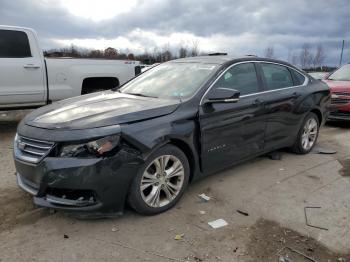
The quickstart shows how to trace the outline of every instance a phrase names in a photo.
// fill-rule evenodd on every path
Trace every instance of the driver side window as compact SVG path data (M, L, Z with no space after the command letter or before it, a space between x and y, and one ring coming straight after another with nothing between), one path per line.
M245 95L259 92L259 86L256 73L255 67L253 63L242 63L244 64L239 64L232 67L223 74L214 85L212 89L219 88L224 88L235 89L239 91L241 95Z

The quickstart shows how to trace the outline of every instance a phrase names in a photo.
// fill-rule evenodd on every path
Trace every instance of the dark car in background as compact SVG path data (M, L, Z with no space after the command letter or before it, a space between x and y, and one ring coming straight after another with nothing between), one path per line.
M277 149L289 147L298 154L307 154L315 145L320 127L327 118L327 108L330 101L330 94L328 86L287 63L276 60L253 57L234 58L226 56L208 56L174 60L157 66L143 73L116 90L107 91L61 101L32 112L19 124L14 144L14 152L17 180L20 187L34 196L34 202L40 206L74 212L110 215L122 212L126 202L141 214L155 214L173 207L184 193L188 183L238 163Z
M331 107L330 111L329 120L350 121L350 64L346 64L331 74L324 80L330 88L331 92Z

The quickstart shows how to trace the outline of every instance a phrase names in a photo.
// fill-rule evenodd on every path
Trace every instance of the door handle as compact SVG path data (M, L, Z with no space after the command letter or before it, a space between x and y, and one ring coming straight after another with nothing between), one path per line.
M37 69L41 67L39 65L31 64L26 64L22 67L27 68L32 68Z
M260 106L264 105L265 101L264 103L264 100L260 99L255 99L257 100L254 100L252 104L254 105L252 106Z

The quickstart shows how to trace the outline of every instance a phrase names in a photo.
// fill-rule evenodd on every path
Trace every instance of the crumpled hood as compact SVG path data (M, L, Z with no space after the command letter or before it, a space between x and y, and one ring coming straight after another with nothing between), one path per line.
M343 81L327 80L323 80L330 88L331 92L349 92L350 94L350 81Z
M85 129L133 122L161 116L169 114L176 110L180 102L175 100L141 97L119 93L120 92L106 91L68 99L60 101L48 106L43 107L30 113L24 120L26 125L49 129Z

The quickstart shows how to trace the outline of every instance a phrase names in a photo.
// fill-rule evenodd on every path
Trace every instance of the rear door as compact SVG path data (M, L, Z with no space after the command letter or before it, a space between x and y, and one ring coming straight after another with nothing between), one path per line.
M297 105L300 100L302 92L301 85L305 82L305 77L298 73L293 74L293 70L286 66L279 64L265 62L257 63L266 91L262 96L262 98L265 102L265 107L267 120L266 124L265 137L266 149L272 150L291 145L295 139L295 137L299 129L300 121L301 118L296 109Z
M200 121L201 141L201 155L203 171L207 174L231 165L243 159L257 154L263 150L264 144L265 118L264 113L263 104L259 98L259 93L261 90L261 84L257 77L255 63L250 62L234 65L225 71L208 91L208 96L211 90L218 88L228 88L235 89L241 92L240 100L235 103L223 103L201 104L199 117ZM204 95L203 100L206 100Z
M30 34L28 35L25 31L15 30L0 29L0 107L4 107L8 104L36 104L45 102L45 97L46 91L44 69L42 58L42 54L38 54L38 47L36 44L36 39Z

